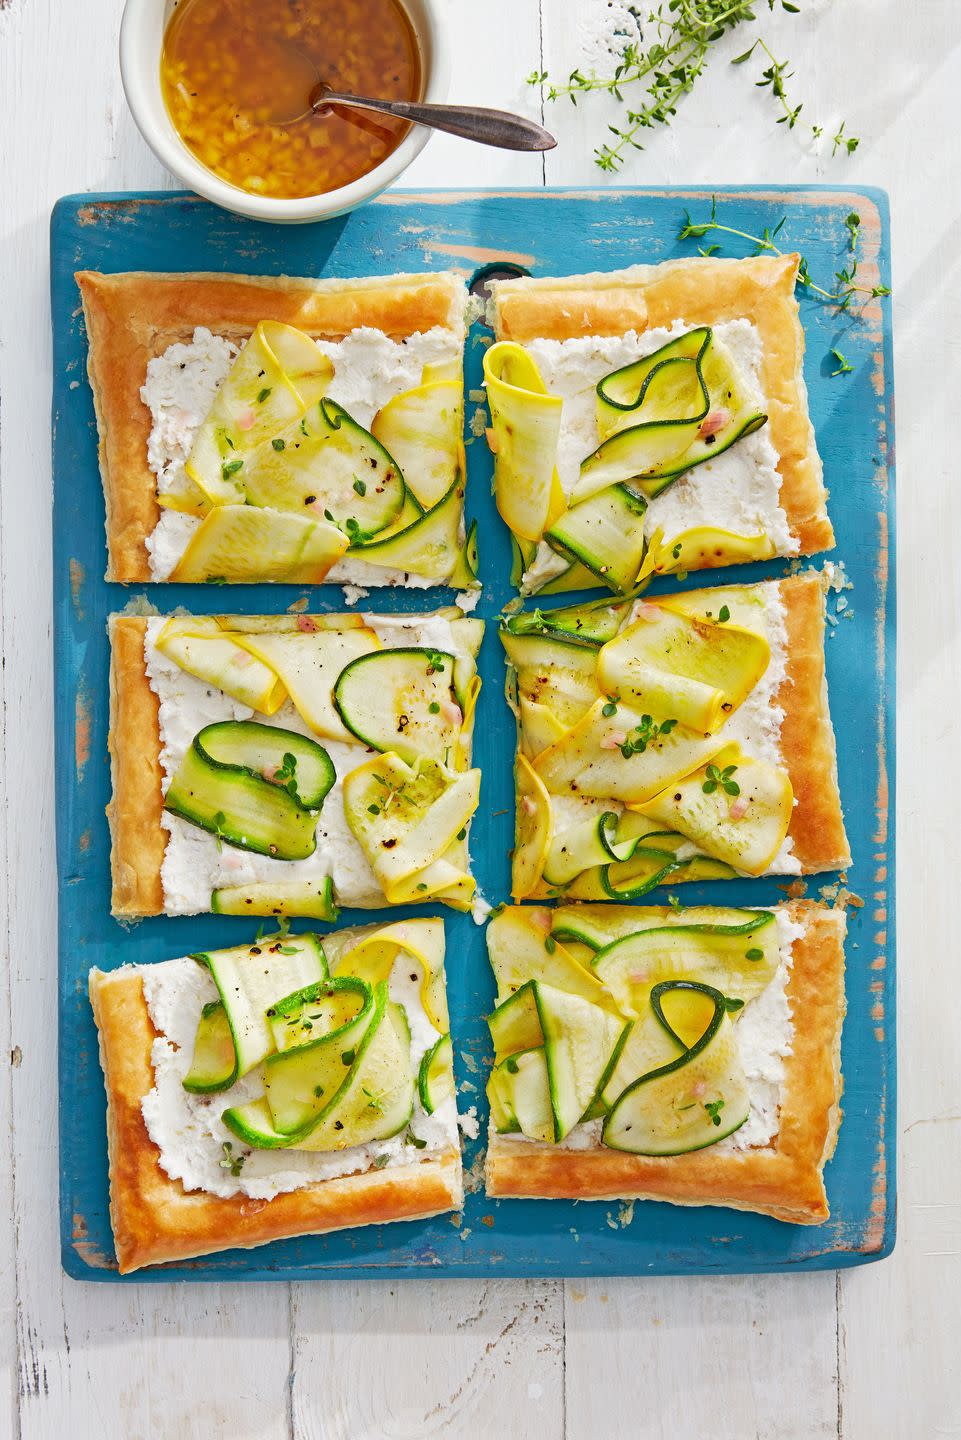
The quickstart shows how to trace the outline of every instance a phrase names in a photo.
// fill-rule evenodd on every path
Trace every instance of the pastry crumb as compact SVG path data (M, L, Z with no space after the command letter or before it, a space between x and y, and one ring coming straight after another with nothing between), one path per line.
M342 588L345 602L348 606L352 606L358 603L359 600L367 598L370 592L365 587L349 583L345 583Z
M458 1125L464 1135L469 1139L477 1139L479 1134L479 1123L476 1105L472 1105L464 1112L458 1114Z
M488 901L478 892L474 896L471 908L471 912L474 923L478 925L484 925L491 913L492 907Z

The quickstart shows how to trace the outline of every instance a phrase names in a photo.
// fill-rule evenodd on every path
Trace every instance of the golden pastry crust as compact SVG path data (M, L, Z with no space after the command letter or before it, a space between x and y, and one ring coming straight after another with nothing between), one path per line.
M491 1135L486 1168L487 1191L493 1197L535 1197L606 1200L623 1199L657 1199L684 1205L719 1205L767 1214L784 1221L802 1224L820 1223L828 1218L829 1208L823 1181L823 1166L834 1152L841 1111L840 1035L844 1016L844 912L800 901L785 907L792 919L804 927L804 935L795 942L787 989L794 1026L791 1054L786 1058L778 1134L769 1148L719 1154L715 1147L674 1157L645 1157L604 1149L578 1151Z
M111 1219L120 1274L126 1274L145 1266L184 1260L231 1248L251 1248L278 1239L400 1220L419 1219L460 1207L463 1197L460 1154L455 1150L412 1164L318 1182L268 1200L254 1200L242 1195L226 1198L186 1190L162 1170L159 1150L150 1139L141 1112L141 1101L154 1084L150 1050L156 1035L144 998L141 978L133 968L107 974L93 969L88 988L99 1035L100 1054L106 1085Z
M825 593L823 577L813 572L777 581L784 608L787 633L787 674L774 702L785 712L780 734L780 750L791 779L796 804L788 832L803 873L845 868L851 862L838 785L835 738L829 710L825 665Z
M829 709L824 656L825 612L824 579L816 572L808 572L779 581L760 582L760 586L777 585L784 608L787 637L785 678L772 700L783 712L779 743L782 760L789 774L796 803L787 832L804 875L843 868L850 864L851 856L846 835L837 776L835 738ZM722 602L727 588L720 586L709 590L684 592L680 598L690 602L697 596L710 597L712 608ZM541 881L531 898L546 899L557 893Z
M778 457L780 503L803 555L833 548L835 535L827 514L822 467L808 410L803 365L805 342L794 288L801 256L792 254L781 257L758 256L740 260L696 257L633 267L623 271L550 279L523 278L492 283L494 329L498 338L523 342L536 338L563 340L586 335L610 336L664 327L679 319L690 325L712 325L743 317L755 325L762 343L761 383L767 405L769 433Z
M161 823L163 806L159 703L146 674L144 647L147 624L145 617L114 616L107 621L111 649L109 750L111 766L112 798L106 809L111 835L112 912L118 917L129 918L161 914L164 906L161 873L167 838Z
M107 517L108 581L149 582L152 578L145 541L157 524L156 477L147 464L147 443L151 427L150 413L139 397L150 359L163 353L172 343L189 341L198 325L238 343L246 339L260 321L269 319L293 325L321 340L340 341L354 329L369 325L397 341L439 325L463 338L466 293L461 278L449 272L342 280L325 280L198 273L180 274L131 273L108 275L84 270L75 275L80 291L89 341L88 374L94 398Z

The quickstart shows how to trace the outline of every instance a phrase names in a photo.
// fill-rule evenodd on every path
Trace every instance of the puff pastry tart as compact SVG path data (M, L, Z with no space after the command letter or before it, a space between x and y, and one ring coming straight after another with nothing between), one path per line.
M640 600L605 601L514 615L500 626L509 666L508 691L518 722L516 841L513 862L513 898L637 899L663 883L765 874L800 874L844 867L850 860L840 803L824 669L824 594L822 577L809 573L782 580L698 590Z
M432 901L468 909L476 886L469 869L467 833L479 797L480 771L470 767L474 713L480 685L475 660L484 624L453 607L424 616L338 615L111 617L111 802L108 808L112 837L113 913L124 917L205 912L335 918L338 904L363 908Z
M829 1215L822 1170L834 1150L840 1117L840 1035L845 1005L843 979L844 912L796 902L773 911L695 907L684 909L581 905L557 908L517 907L501 911L488 928L489 954L498 984L497 1005L489 1018L496 1059L487 1087L492 1111L486 1186L490 1195L584 1199L647 1198L758 1211L795 1223L821 1223Z
M437 1214L461 1205L462 1177L444 974L444 926L437 918L343 930L324 936L280 932L246 944L158 963L90 973L89 985L106 1085L111 1217L120 1273L236 1247L248 1248L281 1238Z
M465 534L462 374L466 292L459 277L449 273L337 281L204 274L164 275L78 273L89 340L89 375L95 402L107 517L108 579L125 581L344 583L476 586L475 536Z
M492 283L492 320L497 340L485 357L497 504L514 538L514 580L526 594L601 586L625 595L654 575L822 551L834 545L803 375L804 338L794 292L800 256L735 260L696 257L616 272L554 279L523 278Z

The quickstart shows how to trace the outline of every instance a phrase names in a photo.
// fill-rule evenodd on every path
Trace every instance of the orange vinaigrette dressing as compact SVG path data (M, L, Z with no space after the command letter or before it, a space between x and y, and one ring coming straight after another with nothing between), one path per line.
M327 192L366 175L395 150L410 126L389 117L344 109L304 114L311 89L321 80L335 90L388 99L419 99L422 67L412 24L398 0L179 0L166 28L161 59L161 84L165 103L176 130L197 159L218 177L250 193L288 200Z

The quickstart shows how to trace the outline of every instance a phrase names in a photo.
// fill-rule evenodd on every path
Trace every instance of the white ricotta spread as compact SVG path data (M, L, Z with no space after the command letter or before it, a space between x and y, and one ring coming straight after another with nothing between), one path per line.
M736 741L750 754L774 766L784 764L779 741L785 712L775 701L787 676L788 643L785 608L777 582L759 584L751 593L751 597L759 602L747 623L763 635L770 648L770 660L764 673L742 703L726 720L718 734L728 741ZM723 604L722 592L718 590L718 604Z
M805 930L782 911L777 911L776 919L780 949L780 962L770 982L758 997L747 1003L734 1020L735 1034L747 1084L750 1106L748 1118L740 1128L711 1147L712 1151L729 1153L769 1147L777 1137L785 1059L792 1052L794 1028L787 991L794 942L803 936ZM576 1150L599 1148L602 1144L603 1120L578 1123L559 1146ZM522 1135L514 1133L500 1137L518 1143L541 1144Z
M365 624L374 632L385 647L424 646L458 656L467 656L469 652L457 641L449 620L437 614L418 616L365 613L361 616Z
M277 1151L248 1150L220 1121L224 1110L260 1097L264 1092L262 1067L257 1067L225 1092L206 1096L187 1093L181 1084L192 1063L194 1037L202 1005L218 996L216 988L206 968L186 957L139 968L150 1017L159 1033L152 1046L154 1086L142 1101L142 1112L150 1138L159 1147L161 1168L189 1191L202 1191L224 1197L240 1194L262 1201L316 1182L368 1170L386 1154L386 1166L407 1164L459 1146L456 1101L452 1096L428 1116L416 1097L410 1126L395 1137L335 1152ZM412 982L403 963L397 963L389 981L390 998L404 1006L411 1029L411 1062L415 1072L424 1053L439 1036L420 1003L419 981ZM421 1149L405 1141L407 1130L426 1144Z
M471 1105L466 1111L458 1115L458 1126L465 1137L470 1140L474 1140L478 1138L480 1132L476 1105Z
M149 360L141 397L151 414L152 426L148 442L148 463L158 480L158 490L183 494L188 488L183 466L194 438L240 348L199 326L190 342L173 344L161 355ZM376 329L362 326L339 342L317 341L319 349L331 359L335 371L326 394L346 409L366 429L379 409L396 395L419 384L424 365L459 361L462 347L459 337L440 326L397 342ZM153 580L167 580L200 522L196 517L165 509L146 543ZM330 582L360 585L398 584L427 589L434 581L345 556L328 572Z
M492 906L478 890L474 894L471 905L471 914L473 922L477 925L482 926L486 923L492 911Z
M749 1115L744 1125L716 1145L716 1150L735 1151L767 1147L777 1137L785 1058L792 1052L794 1028L787 991L794 942L803 936L805 930L781 910L776 914L781 956L780 963L769 985L746 1006L734 1022L739 1053L746 1077L751 1106Z
M343 591L345 603L349 606L356 604L361 600L367 598L369 594L369 590L362 586L348 584L343 585Z
M688 528L709 524L743 535L768 534L779 555L797 554L799 542L790 532L787 517L779 502L780 479L768 425L682 476L649 502L643 526L648 537L657 526L663 529L666 543ZM559 341L535 339L525 343L549 391L564 399L556 464L564 494L570 494L579 477L581 463L600 443L596 419L596 385L605 375L651 353L692 327L677 319L669 327L611 337L589 336ZM715 334L731 353L742 376L763 401L760 379L762 349L756 326L740 318L715 325ZM542 542L524 579L525 589L535 590L569 564Z
M148 465L156 476L158 492L188 494L191 487L183 469L195 435L205 418L239 351L238 346L203 327L197 327L191 342L172 344L162 355L148 361L146 379L140 393L143 402L151 412L152 426L148 442Z
M338 904L371 909L385 904L384 894L346 820L343 803L342 778L371 752L361 745L322 739L339 777L325 798L318 821L315 853L301 861L283 861L218 843L217 837L177 816L163 812L161 823L169 834L161 870L166 914L189 914L209 911L212 889L275 881L316 881L330 875ZM149 682L158 699L164 793L196 733L215 721L251 719L256 712L182 669L155 647L164 617L150 617L147 624L145 659ZM367 615L363 617L385 646L424 645L458 655L468 653L457 642L449 621L439 616L399 617ZM257 713L257 720L316 738L289 700L270 718Z
M339 584L347 587L366 588L384 586L398 586L410 589L427 589L439 583L435 579L392 567L380 566L351 555L343 555L327 572L326 583Z

